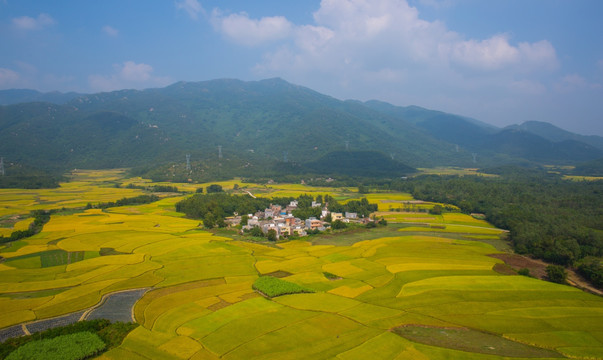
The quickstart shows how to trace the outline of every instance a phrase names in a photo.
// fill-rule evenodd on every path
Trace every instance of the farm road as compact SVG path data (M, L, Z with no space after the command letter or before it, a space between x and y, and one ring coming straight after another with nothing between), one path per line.
M55 327L68 325L82 320L107 319L113 322L119 321L124 322L134 322L132 309L135 304L149 289L143 288L116 292L105 295L98 304L88 309L53 318L11 326L0 330L0 343L6 341L7 339L26 335L50 329Z

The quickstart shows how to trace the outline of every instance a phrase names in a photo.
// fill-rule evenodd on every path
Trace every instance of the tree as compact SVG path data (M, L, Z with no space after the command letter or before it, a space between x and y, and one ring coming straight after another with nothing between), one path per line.
M381 226L387 226L387 220L383 217L382 216L378 223Z
M249 219L248 215L243 215L241 216L241 220L240 224L243 226L247 225L248 223L248 219Z
M203 187L200 187L196 189L196 193L203 193L203 189L204 191Z
M206 191L209 195L209 193L214 193L223 192L223 189L221 185L217 184L213 184L206 187Z
M213 214L214 213L208 212L205 216L203 220L203 226L209 229L213 228L215 225L215 218Z
M267 233L267 237L268 241L275 242L277 241L277 235L276 230L272 229L269 229Z
M363 185L359 185L358 188L358 193L363 194L365 194L369 192L367 187Z
M548 265L546 268L547 277L549 281L557 283L563 284L566 282L567 274L565 268L559 265Z
M441 205L437 204L435 205L434 205L432 209L429 210L429 213L435 215L441 215L443 211L443 207Z
M330 212L325 216L324 221L331 223L332 221L332 216Z
M255 226L251 229L250 234L251 236L258 237L264 237L264 234L259 226Z
M347 224L343 222L340 220L334 220L331 225L332 229L336 230L341 229L343 229L347 228Z

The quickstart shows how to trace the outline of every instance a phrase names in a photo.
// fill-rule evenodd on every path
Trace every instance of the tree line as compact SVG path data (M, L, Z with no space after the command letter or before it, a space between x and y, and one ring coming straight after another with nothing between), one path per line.
M417 199L454 204L466 213L476 212L485 214L489 222L496 226L510 231L510 240L516 252L533 256L555 264L575 267L586 277L599 286L603 280L603 270L598 259L603 255L603 181L581 182L568 181L556 176L544 173L533 172L511 171L501 172L501 176L494 178L474 176L422 176L390 183L391 189L409 192Z

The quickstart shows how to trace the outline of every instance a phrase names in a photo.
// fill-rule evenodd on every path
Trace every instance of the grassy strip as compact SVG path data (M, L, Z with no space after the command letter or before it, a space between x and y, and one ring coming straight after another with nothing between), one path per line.
M0 344L0 359L4 359L12 352L28 343L44 339L51 339L61 336L84 332L89 332L98 335L103 342L107 345L107 350L120 345L127 334L139 325L132 323L119 323L121 322L112 323L108 320L104 319L99 319L95 320L78 322L70 325L54 328L41 332L32 335L9 339Z
M288 294L305 293L313 293L314 291L294 283L270 276L261 276L255 281L253 285L253 289L258 291L264 294L269 297L275 297Z
M88 332L81 332L72 334L65 335L49 339L38 340L27 343L11 353L6 359L9 360L30 359L65 360L80 360L97 354L106 348L105 344L98 335Z

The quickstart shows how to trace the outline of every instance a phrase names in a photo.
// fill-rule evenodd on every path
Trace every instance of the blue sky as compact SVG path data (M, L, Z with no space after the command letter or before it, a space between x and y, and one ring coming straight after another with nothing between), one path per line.
M58 0L0 0L0 89L29 88L45 91L75 91L88 93L128 88L162 87L177 81L200 81L221 78L251 80L278 77L340 99L381 100L400 106L415 105L472 117L501 127L530 120L547 121L565 129L587 135L603 135L603 21L603 0L265 0L261 1L211 0L114 0L92 1Z

